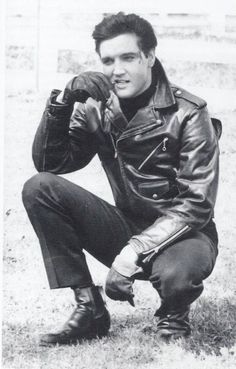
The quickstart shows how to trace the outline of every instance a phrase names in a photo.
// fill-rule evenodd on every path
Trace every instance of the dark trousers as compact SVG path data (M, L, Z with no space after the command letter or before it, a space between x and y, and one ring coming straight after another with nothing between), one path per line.
M98 260L110 268L114 259L132 236L139 233L148 225L145 220L130 218L116 207L111 205L93 194L63 178L49 173L39 173L27 181L23 190L23 202L30 220L39 239L49 283L51 288L74 287L72 286L85 287L91 285L92 281L83 250L86 250ZM165 304L172 307L177 307L187 305L194 301L201 293L203 289L203 281L211 272L214 266L217 254L217 246L208 236L201 232L193 232L162 252L153 262L149 269L147 277L151 282Z

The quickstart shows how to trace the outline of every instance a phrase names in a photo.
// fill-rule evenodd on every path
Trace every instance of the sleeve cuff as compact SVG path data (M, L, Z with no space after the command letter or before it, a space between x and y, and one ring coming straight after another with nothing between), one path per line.
M57 96L59 95L61 91L59 90L53 89L49 98L48 105L48 110L49 114L56 118L62 118L60 117L66 118L70 118L71 115L73 111L73 104L70 104L60 103L56 101Z
M183 223L172 219L167 217L164 219L158 219L155 223L138 235L134 235L129 241L129 244L138 255L142 254L143 255L147 254L153 251L157 251L173 243L178 239L191 230L191 227Z

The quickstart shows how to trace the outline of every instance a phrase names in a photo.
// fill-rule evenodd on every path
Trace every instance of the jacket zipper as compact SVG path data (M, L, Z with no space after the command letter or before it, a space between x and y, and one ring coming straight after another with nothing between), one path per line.
M134 129L130 132L130 131L127 132L122 134L117 141L117 142L121 140L126 139L126 138L134 136L138 134L144 133L155 127L159 127L160 125L155 122L156 123L151 123L151 124L147 126L142 128Z
M166 144L168 140L167 136L166 139L165 137L159 145L158 143L158 146L153 149L150 153L143 161L140 165L139 164L138 170L141 170L143 167L147 162L154 154L160 147L161 149L161 150L165 152L166 150Z
M118 153L117 150L117 146L118 142L129 137L135 136L135 135L139 134L144 133L155 127L157 127L160 125L155 122L156 123L151 123L151 124L143 128L141 128L135 129L130 132L124 133L118 138L116 144L113 137L111 133L110 134L112 142L113 147L115 152L114 157L115 158L117 158Z
M166 240L162 242L157 246L150 250L146 251L143 252L142 255L147 255L142 261L143 264L150 262L157 253L164 248L169 246L172 243L183 235L191 229L188 225L182 227L181 228L169 236Z

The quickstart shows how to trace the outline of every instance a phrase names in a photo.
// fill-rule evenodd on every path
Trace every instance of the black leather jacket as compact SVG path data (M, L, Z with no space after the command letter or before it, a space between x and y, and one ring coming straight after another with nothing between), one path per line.
M219 155L218 140L221 130L220 122L216 120L212 121L209 117L205 101L176 86L169 83L160 62L156 61L154 68L158 81L155 93L146 107L139 110L129 123L115 103L109 115L105 106L90 99L86 104L79 104L71 118L72 108L65 105L59 105L54 101L59 91L53 90L44 113L33 144L33 158L37 170L60 174L78 170L88 164L95 154L98 154L111 186L116 205L126 213L147 220L148 227L141 233L132 237L130 241L138 253L148 252L158 246L166 244L188 231L205 229L213 217L218 184L218 163Z

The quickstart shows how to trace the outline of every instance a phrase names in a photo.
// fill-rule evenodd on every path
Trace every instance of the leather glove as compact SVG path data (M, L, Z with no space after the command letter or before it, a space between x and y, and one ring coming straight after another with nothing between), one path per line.
M127 126L128 125L128 121L127 120L122 112L118 98L113 91L110 91L110 96L107 101L105 107L106 108L104 112L105 117L105 121L109 122L109 126L113 126L117 128L115 129L122 132Z
M133 297L134 297L132 284L133 286L133 280L134 279L123 276L119 273L112 267L111 268L107 276L105 288L105 291L108 297L114 300L127 301L133 306L134 306L134 302Z
M143 270L137 264L138 256L131 246L127 245L128 246L124 247L119 255L117 255L107 276L105 289L106 293L111 299L123 301L128 301L133 307L134 305L133 296L134 298L133 289L134 275L138 273Z
M110 90L112 90L113 86L105 75L99 72L88 71L82 73L74 78L68 82L65 88L63 97L62 101L67 104L74 104L75 102L79 102L83 103L90 97L98 101L106 102L110 95Z

